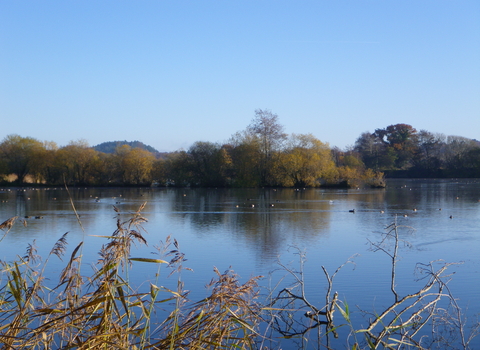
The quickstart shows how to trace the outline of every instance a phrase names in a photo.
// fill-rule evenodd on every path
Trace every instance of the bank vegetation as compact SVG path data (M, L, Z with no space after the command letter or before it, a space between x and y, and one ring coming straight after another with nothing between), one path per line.
M143 148L121 144L110 153L97 151L84 140L74 141L60 148L54 143L16 135L7 135L0 144L0 181L16 185L27 183L78 186L137 186L218 187L294 187L298 188L326 186L357 187L365 186L380 187L385 186L384 175L391 177L480 177L480 142L458 136L448 136L423 130L418 131L409 124L397 124L361 134L352 146L344 150L333 148L318 139L312 134L286 134L276 115L270 111L259 109L246 129L235 133L225 142L196 141L187 149L161 155Z
M195 142L188 150L181 150L171 153L165 158L157 158L153 152L124 145L117 147L113 153L98 152L84 141L73 141L66 146L58 148L54 142L42 142L32 138L9 134L0 144L0 174L3 174L3 181L18 184L29 182L52 185L87 186L130 186L141 185L209 187L262 187L267 186L292 187L342 186L346 187L371 186L384 186L383 174L367 168L359 158L354 155L338 156L334 159L330 147L310 134L295 134L287 135L278 121L278 116L267 110L257 110L253 121L246 129L235 134L223 144L204 141Z

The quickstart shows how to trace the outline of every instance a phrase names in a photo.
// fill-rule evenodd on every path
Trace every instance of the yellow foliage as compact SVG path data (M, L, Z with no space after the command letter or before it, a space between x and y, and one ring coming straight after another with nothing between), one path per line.
M330 150L327 144L323 143L310 134L293 134L290 139L288 148L280 155L279 160L282 183L284 186L311 187L319 186L321 178L330 177L332 172L335 167Z

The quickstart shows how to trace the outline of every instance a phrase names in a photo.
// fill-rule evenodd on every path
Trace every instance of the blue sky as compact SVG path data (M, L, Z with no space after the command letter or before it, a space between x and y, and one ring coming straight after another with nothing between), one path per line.
M162 151L186 149L195 141L225 142L235 132L245 129L254 116L255 108L268 109L277 114L287 133L311 133L322 141L341 148L352 145L361 133L399 123L411 124L415 129L480 139L480 1L411 0L239 1L148 1L99 0L51 1L0 1L0 140L11 133L54 142L62 146L73 140L86 139L92 146L105 141L124 140L140 140Z

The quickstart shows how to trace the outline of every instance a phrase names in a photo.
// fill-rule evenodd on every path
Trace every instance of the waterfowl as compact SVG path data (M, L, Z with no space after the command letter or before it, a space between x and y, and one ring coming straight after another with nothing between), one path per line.
M355 209L352 209L348 211L351 213L355 213Z

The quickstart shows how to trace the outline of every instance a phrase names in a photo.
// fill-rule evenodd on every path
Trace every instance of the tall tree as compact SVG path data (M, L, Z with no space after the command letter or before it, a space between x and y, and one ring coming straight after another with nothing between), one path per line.
M288 135L284 133L284 127L278 123L278 116L269 110L256 109L255 116L247 130L257 137L259 140L260 151L261 155L260 172L261 184L262 186L274 184L275 180L275 175L271 172L274 167L274 154L281 149Z
M392 152L395 156L395 167L399 169L408 168L411 164L416 149L417 141L417 130L410 125L406 124L397 124L388 126L384 129L375 129L374 136L383 142L387 147L387 152Z

